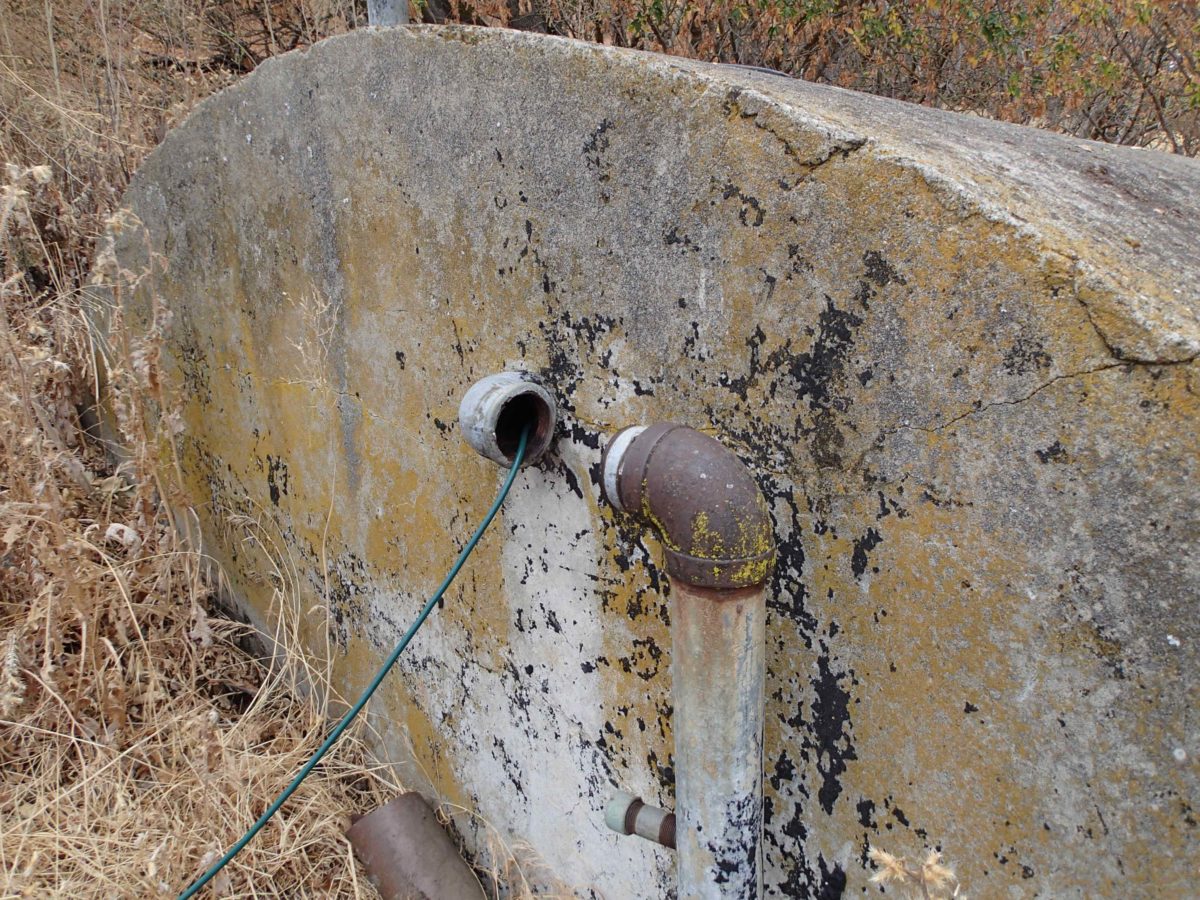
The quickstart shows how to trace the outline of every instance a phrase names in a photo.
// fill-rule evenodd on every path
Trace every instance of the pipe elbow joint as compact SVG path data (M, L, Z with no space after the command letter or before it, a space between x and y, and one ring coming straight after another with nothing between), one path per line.
M728 590L758 587L767 581L773 568L776 550L772 525L763 495L749 470L734 453L715 439L685 426L660 422L649 427L637 426L619 431L606 446L602 463L604 497L618 510L632 514L656 530L664 546L669 576L701 588Z

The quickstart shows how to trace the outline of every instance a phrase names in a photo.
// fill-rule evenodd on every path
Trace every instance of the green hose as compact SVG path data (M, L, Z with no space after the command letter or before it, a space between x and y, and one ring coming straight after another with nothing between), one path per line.
M431 597L357 701L333 729L318 749L279 796L237 842L197 880L180 895L178 900L189 900L247 845L305 779L367 703L454 579L500 508L509 491L524 457L531 427L527 425L522 433L512 466L499 492L483 520L466 545L438 589Z

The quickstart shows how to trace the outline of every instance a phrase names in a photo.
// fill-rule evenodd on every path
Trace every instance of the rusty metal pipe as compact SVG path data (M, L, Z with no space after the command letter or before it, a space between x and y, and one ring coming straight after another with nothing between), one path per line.
M652 526L662 540L671 587L672 665L676 783L676 826L678 895L682 898L759 898L762 893L762 738L764 715L766 585L776 556L773 532L765 501L751 473L732 452L715 439L683 426L664 423L620 431L607 445L602 463L604 495L613 505Z
M355 820L346 834L370 881L384 900L406 900L416 897L432 900L484 900L484 891L478 879L460 855L454 843L438 821L436 814L420 794L408 791L372 812Z
M623 791L617 791L605 809L605 821L609 828L623 835L635 835L672 849L676 848L676 818L674 814L660 808L648 805L640 798Z

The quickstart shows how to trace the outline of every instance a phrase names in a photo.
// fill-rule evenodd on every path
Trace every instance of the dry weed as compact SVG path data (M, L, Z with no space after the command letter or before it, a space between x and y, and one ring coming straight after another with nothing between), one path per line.
M172 897L225 849L284 787L322 738L326 727L327 670L297 652L295 595L281 578L274 667L248 654L249 628L214 612L201 558L182 544L171 521L171 479L157 468L158 449L143 412L149 398L169 422L169 398L161 396L157 343L169 325L168 311L159 308L146 338L120 341L107 372L128 459L118 468L82 434L77 410L86 404L91 353L79 306L53 291L36 297L20 260L35 258L39 237L34 210L48 179L42 170L10 167L0 202L4 265L0 325L0 727L0 893L9 897ZM399 790L387 770L370 762L359 733L351 732L263 832L216 880L220 896L373 896L357 873L343 834L350 814L370 810ZM291 688L298 681L316 688L301 696Z
M906 896L923 900L949 900L953 898L965 899L960 890L960 883L952 870L944 865L941 853L935 850L927 851L925 858L919 865L910 865L904 857L897 857L873 846L869 851L868 857L878 870L871 878L871 882L883 885L895 885L905 892Z

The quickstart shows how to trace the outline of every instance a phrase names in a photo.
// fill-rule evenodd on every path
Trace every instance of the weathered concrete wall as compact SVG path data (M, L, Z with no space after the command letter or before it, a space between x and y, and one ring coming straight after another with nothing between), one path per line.
M1200 255L1196 250L1200 165L1193 161L1093 144L763 75L513 33L420 29L349 35L273 61L204 105L143 166L127 198L170 268L154 283L175 313L169 358L186 397L181 465L208 542L241 598L265 615L271 590L266 560L228 515L258 516L285 549L310 605L329 587L332 617L307 620L305 636L318 649L331 628L346 691L359 688L412 617L491 498L502 473L466 448L454 426L457 400L478 376L512 367L541 373L565 412L556 450L519 478L501 522L373 704L374 719L406 774L535 848L564 880L608 898L666 895L672 882L670 854L603 830L601 807L616 785L672 805L668 603L657 550L600 504L597 479L602 436L622 426L666 417L719 433L761 477L781 540L769 622L766 881L771 895L836 897L865 891L867 844L910 855L939 844L977 896L1184 896L1194 884L1198 847L1200 504ZM145 235L125 232L121 252L136 268Z

